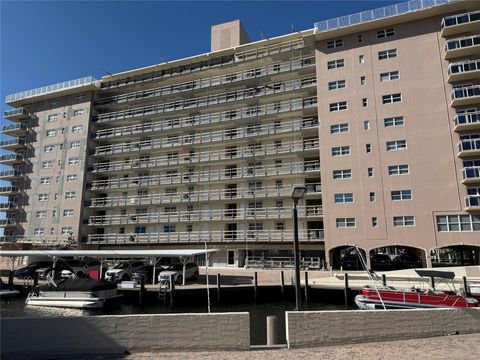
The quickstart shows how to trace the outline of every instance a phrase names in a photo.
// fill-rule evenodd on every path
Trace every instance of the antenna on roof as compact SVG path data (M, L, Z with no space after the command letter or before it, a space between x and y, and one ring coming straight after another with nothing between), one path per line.
M292 22L291 24L290 22L291 30L292 33L296 32L295 28Z
M108 71L103 68L101 70L110 76L114 77L113 76L109 71Z
M160 62L167 63L169 62L167 61L163 58L159 56L159 59L162 61Z
M260 31L260 39L263 40L264 39L264 35L263 31Z

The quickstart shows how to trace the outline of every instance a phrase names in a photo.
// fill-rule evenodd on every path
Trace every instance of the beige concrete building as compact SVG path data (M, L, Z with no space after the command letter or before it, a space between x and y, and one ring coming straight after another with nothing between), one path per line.
M16 108L4 114L13 123L2 130L14 138L1 142L0 147L14 152L2 157L2 164L13 165L13 169L0 173L0 179L13 182L0 190L10 201L2 205L8 214L1 224L5 229L4 241L54 245L68 241L91 247L149 247L210 246L224 249L212 262L236 266L250 265L270 259L274 264L291 261L293 232L290 192L293 185L305 185L307 190L299 208L299 227L302 256L315 264L338 266L354 244L370 255L381 252L392 256L404 252L417 254L426 266L435 263L479 263L480 237L480 105L480 6L474 1L423 0L404 3L314 24L316 28L252 43L239 21L212 26L211 53L93 79L86 78L8 96L6 102Z

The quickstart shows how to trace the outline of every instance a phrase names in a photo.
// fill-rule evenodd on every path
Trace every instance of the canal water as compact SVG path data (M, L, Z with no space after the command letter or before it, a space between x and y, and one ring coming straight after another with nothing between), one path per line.
M99 310L90 310L25 306L25 297L5 299L0 300L0 313L2 317L28 317L61 316L84 316L107 315L142 314L196 313L208 313L208 307L205 295L196 293L197 294L184 294L176 298L174 306L167 306L157 301L155 294L149 294L142 305L138 305L138 296L126 296L121 304ZM279 332L278 337L280 343L285 343L285 311L293 311L295 307L293 291L288 292L284 298L278 296L277 292L272 293L268 291L254 301L251 296L233 293L223 297L219 305L215 295L211 300L211 312L249 312L250 316L251 338L251 345L258 345L266 344L266 317L273 315L278 317ZM332 294L327 292L312 292L308 302L303 304L304 310L343 310L352 308L343 306L341 299L336 293Z

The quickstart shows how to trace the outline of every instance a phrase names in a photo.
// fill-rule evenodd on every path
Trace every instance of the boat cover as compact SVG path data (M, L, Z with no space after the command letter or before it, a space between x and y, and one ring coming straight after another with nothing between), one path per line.
M69 279L61 280L56 282L57 288L52 285L43 285L39 286L39 291L59 291L63 292L68 291L82 291L86 292L91 291L96 291L113 289L117 288L116 284L111 283L104 280L96 280L88 278L80 278L76 279Z
M455 278L455 274L456 273L447 271L427 270L417 270L418 269L415 270L418 275L422 277L432 277L436 278L453 279Z

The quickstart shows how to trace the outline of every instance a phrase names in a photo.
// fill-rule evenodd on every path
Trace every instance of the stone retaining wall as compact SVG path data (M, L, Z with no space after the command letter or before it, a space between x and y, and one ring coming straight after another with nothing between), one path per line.
M453 334L480 333L480 309L432 309L426 310L392 310L384 311L378 310L366 311L362 310L299 312L286 312L286 334L288 348L319 346L337 344L354 343L406 339L439 336Z

